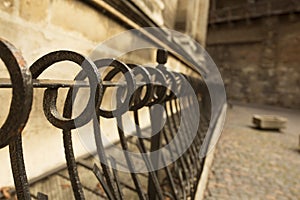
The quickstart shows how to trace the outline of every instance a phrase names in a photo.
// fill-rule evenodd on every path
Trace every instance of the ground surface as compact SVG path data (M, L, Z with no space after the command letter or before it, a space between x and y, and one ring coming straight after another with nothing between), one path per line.
M265 200L290 199L295 200L300 199L300 155L299 146L300 124L300 111L296 111L268 108L259 108L238 106L234 106L228 109L227 117L224 130L216 149L207 187L204 200L222 199L238 200L249 199L261 199ZM251 119L253 114L275 114L288 118L288 123L287 128L279 132L257 130L252 127Z

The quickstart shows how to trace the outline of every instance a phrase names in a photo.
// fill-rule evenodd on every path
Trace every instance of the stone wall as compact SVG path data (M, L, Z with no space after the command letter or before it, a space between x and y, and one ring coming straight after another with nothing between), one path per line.
M209 7L210 1L208 0L188 0L190 1L182 0L178 0L177 5L177 9L176 18L175 22L174 27L177 31L183 32L193 38L203 46L205 46L206 37L207 33L207 26Z
M229 100L247 103L260 104L300 109L300 35L300 17L298 13L289 15L265 18L255 20L235 22L224 24L214 25L209 27L207 42L207 49L213 59L219 68L223 78Z

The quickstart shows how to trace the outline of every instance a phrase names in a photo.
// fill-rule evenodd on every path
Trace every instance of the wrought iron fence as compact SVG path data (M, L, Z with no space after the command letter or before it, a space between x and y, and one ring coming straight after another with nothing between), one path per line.
M95 61L91 61L78 53L70 51L60 51L52 52L40 58L28 68L21 54L10 42L0 39L0 56L10 75L10 79L0 79L0 88L12 88L12 98L9 113L0 130L0 149L9 146L9 151L16 192L18 199L32 199L23 157L22 138L22 132L27 122L31 110L34 88L45 88L43 100L44 113L48 121L54 126L62 130L63 143L65 150L66 163L75 199L85 199L83 188L78 174L77 165L73 150L72 137L72 130L85 125L92 121L97 149L96 156L101 160L99 167L96 163L92 169L105 193L107 198L113 200L128 199L122 190L128 186L121 183L118 170L122 164L127 168L133 182L135 191L139 199L194 199L197 185L201 175L204 159L199 157L200 148L206 135L210 117L210 101L208 91L201 77L190 76L169 70L165 65L167 61L167 52L163 50L157 50L157 67L149 67L132 64L125 64L115 59L103 59ZM111 157L107 155L104 145L99 122L99 118L112 118L116 120L118 128L119 140L126 162L121 164ZM62 61L71 61L81 66L82 70L73 81L49 80L38 79L41 74L52 65ZM147 167L147 172L139 173L135 170L137 166L136 160L129 154L130 150L128 140L123 130L123 122L122 117L126 113L132 113L136 125L135 138L135 145L142 156L142 163ZM90 93L88 102L81 114L72 119L73 99L81 87L89 88ZM115 110L104 110L101 105L104 94L108 87L117 87L117 106ZM147 138L142 137L144 130L139 127L142 114L138 112L143 108L147 108L150 115L151 130L161 129L158 133ZM173 147L168 149L169 157L177 157L171 163L167 163L165 155L160 153L158 157L149 156L149 152L154 152L170 144L175 137L179 138ZM69 88L62 115L58 111L56 104L59 88ZM187 83L191 85L196 96L196 102L186 90ZM110 65L109 71L100 79L99 69ZM113 82L114 77L121 73L125 79L121 82ZM46 194L38 193L36 199L48 199ZM147 178L147 184L141 184L140 174ZM200 108L201 112L200 120L193 120ZM193 126L198 127L194 136L192 132ZM154 105L159 105L165 109L160 109ZM182 116L186 110L189 115ZM162 163L162 167L157 167L158 163ZM97 117L92 117L94 112ZM162 122L164 117L166 122ZM183 147L187 145L187 150Z

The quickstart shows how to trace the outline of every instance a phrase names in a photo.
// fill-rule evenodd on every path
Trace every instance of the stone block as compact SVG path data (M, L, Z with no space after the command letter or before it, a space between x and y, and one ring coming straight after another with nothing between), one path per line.
M49 0L43 0L39 1L33 0L21 0L19 10L20 16L26 20L34 22L38 22L43 21L46 19L50 2Z
M256 126L257 127L263 129L271 129L278 130L286 127L287 119L279 116L271 115L254 115L253 118L253 122Z
M15 5L14 4L14 0L2 0L0 3L0 10L2 10L9 13L12 13Z
M103 41L107 39L108 31L112 25L108 22L112 21L106 16L89 7L85 4L78 1L53 1L51 8L51 23L64 29L64 30L77 32L82 35L86 38L95 42L99 42Z

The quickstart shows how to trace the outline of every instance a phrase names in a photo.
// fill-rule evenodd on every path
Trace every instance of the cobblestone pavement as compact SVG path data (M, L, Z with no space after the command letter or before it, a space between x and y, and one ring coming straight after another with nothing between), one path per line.
M283 110L279 109L261 108L238 106L234 106L228 109L225 127L214 155L214 159L209 176L208 184L205 193L205 200L221 199L240 200L246 199L279 200L291 199L292 200L300 200L300 155L299 146L300 124L300 111ZM253 129L251 120L253 114L276 114L288 118L288 126L280 132L265 131Z

